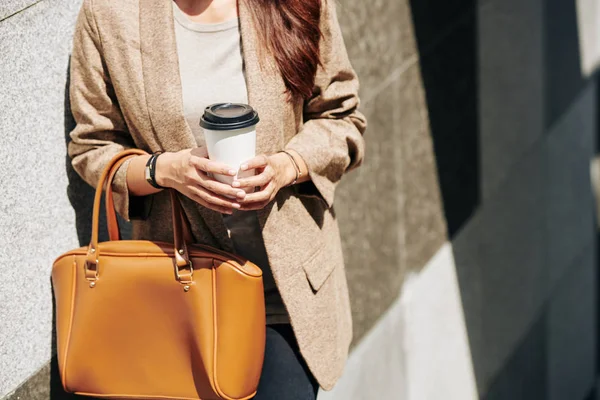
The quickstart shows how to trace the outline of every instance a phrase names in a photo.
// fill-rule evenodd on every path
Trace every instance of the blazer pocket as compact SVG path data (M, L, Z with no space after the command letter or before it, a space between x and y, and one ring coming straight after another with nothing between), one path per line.
M343 262L339 240L339 235L333 218L330 214L331 210L327 209L325 202L317 197L298 196L296 192L292 194L288 192L291 196L287 197L284 203L285 212L294 218L289 218L289 225L285 231L297 239L293 242L295 246L294 251L306 249L306 258L295 261L296 265L300 265L303 270L312 289L315 293L321 288L331 274L337 263ZM290 187L279 192L285 195L284 190L292 190Z
M303 262L302 267L307 277L307 279L312 289L315 293L320 289L327 280L335 268L336 264L328 255L328 246L323 245L317 249L307 260Z

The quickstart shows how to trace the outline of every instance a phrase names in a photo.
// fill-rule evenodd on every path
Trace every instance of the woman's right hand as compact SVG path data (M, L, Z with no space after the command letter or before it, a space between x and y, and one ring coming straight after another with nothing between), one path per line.
M157 159L155 177L156 181L160 186L172 188L205 207L226 214L231 214L233 209L240 209L240 204L236 201L243 199L247 193L242 189L237 189L213 179L208 173L214 173L235 176L237 172L227 165L209 160L206 147L192 148L176 152L169 152L161 154Z

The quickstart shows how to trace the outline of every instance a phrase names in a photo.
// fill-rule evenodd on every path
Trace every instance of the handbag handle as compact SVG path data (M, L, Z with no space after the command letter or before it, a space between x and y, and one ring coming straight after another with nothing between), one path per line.
M119 224L114 204L112 183L117 172L124 162L131 158L135 157L135 155L131 155L122 158L112 166L108 180L109 184L106 185L105 192L105 211L107 223L107 229L109 237L109 241L116 241L121 240Z
M118 169L127 159L139 155L147 155L147 153L139 149L130 149L121 152L112 158L103 171L98 182L96 189L93 208L92 223L92 233L85 264L85 275L87 280L94 281L98 279L98 269L99 259L98 238L100 205L102 194L105 184L107 188L106 195L107 213L107 222L109 233L114 238L119 239L117 218L114 209L114 204L112 188L112 181ZM172 204L174 243L175 269L177 280L183 283L191 283L193 274L193 268L191 263L183 230L183 219L181 206L174 191L170 189L171 200Z
M105 209L107 221L107 228L110 241L116 241L121 240L120 230L115 208L114 206L112 184L106 185L105 204ZM183 211L180 213L182 221L183 239L186 242L192 242L193 238L190 227ZM112 168L108 178L108 182L112 183L114 178L120 167L126 160L134 156L126 156L118 161ZM175 198L171 197L171 201L179 203L176 195ZM171 190L171 194L176 194L175 190Z

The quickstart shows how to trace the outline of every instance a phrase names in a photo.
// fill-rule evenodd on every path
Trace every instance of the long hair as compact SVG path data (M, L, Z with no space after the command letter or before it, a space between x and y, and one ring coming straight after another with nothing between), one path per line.
M261 44L275 60L286 86L287 93L292 97L298 96L307 99L312 95L316 72L320 64L319 47L321 32L319 24L321 15L321 0L250 0L253 17L258 29Z

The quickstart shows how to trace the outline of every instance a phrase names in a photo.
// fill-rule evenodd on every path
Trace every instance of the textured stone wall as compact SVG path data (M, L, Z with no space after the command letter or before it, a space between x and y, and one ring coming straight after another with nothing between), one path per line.
M0 397L6 395L48 363L51 353L52 300L50 286L50 269L55 256L78 245L73 208L67 195L67 187L64 107L66 74L74 19L79 6L78 1L52 0L38 2L22 0L0 2L0 139L0 156L3 166L0 173L0 186L3 191L0 202Z
M372 123L367 140L370 147L366 167L347 179L338 198L351 280L358 343L345 378L329 397L359 399L370 397L416 399L584 399L595 385L597 260L589 168L597 146L597 81L588 71L597 53L597 42L588 37L580 44L581 32L595 32L599 23L587 13L596 10L598 2L547 0L455 0L446 2L391 0L364 4L358 1L344 1L341 15L358 72L367 87L363 89L364 107Z
M597 9L593 0L574 2L558 0L372 0L340 0L338 12L350 56L361 79L362 109L369 119L366 163L347 177L340 186L336 208L342 230L355 325L354 348L344 377L334 391L320 394L320 399L477 399L583 399L594 385L596 344L596 237L588 165L596 149L597 83L588 70L593 66L595 44L592 33L580 44L581 16L586 17L585 32L594 32L586 8ZM56 377L56 364L49 364L52 350L52 307L49 277L53 256L88 240L91 190L67 167L65 139L73 123L64 99L72 28L81 0L5 0L0 3L0 131L2 156L0 215L0 399L63 399ZM587 48L592 53L584 57L579 53Z

